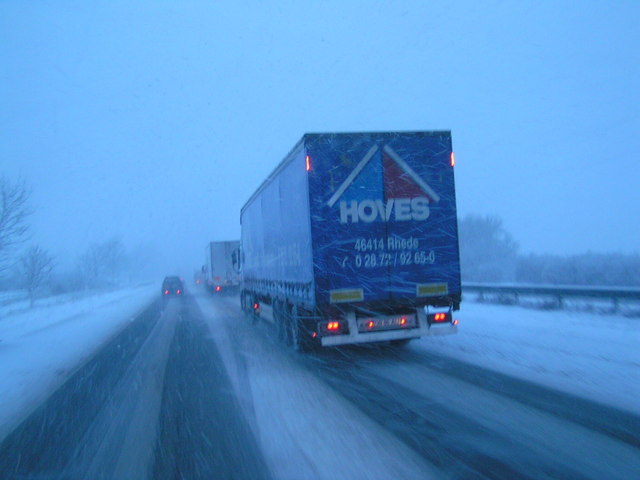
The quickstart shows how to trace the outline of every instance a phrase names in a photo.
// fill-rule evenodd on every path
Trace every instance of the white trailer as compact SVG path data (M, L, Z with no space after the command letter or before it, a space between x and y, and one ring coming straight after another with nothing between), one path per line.
M206 248L206 260L207 286L212 293L220 293L238 290L237 289L240 283L239 241L214 241L209 243Z

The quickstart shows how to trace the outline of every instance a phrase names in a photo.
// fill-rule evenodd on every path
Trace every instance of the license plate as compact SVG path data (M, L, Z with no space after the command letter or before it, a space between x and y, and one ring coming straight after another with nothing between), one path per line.
M358 319L358 328L360 332L397 329L412 328L416 326L416 314L408 314L406 315L401 315L381 317L362 318Z

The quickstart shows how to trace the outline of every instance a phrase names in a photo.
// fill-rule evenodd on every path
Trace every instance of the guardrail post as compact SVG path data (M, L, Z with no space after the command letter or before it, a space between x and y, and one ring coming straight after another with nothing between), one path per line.
M563 299L561 295L557 295L556 297L557 301L557 308L559 309L563 309L564 305L563 303Z

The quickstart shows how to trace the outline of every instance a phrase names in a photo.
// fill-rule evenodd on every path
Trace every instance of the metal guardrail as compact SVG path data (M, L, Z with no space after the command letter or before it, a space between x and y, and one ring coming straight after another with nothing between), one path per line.
M640 301L640 288L625 287L586 286L552 285L506 284L463 283L462 287L463 293L468 292L476 292L482 300L483 294L511 295L517 302L520 296L544 296L556 299L558 308L562 308L564 299L570 298L593 299L610 299L613 303L614 311L618 311L620 300L633 301Z

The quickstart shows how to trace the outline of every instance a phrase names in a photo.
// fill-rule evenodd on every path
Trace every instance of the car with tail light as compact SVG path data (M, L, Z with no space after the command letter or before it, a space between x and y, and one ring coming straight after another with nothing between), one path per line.
M180 296L184 296L184 282L182 278L178 276L168 276L163 279L161 290L161 294L163 297Z

